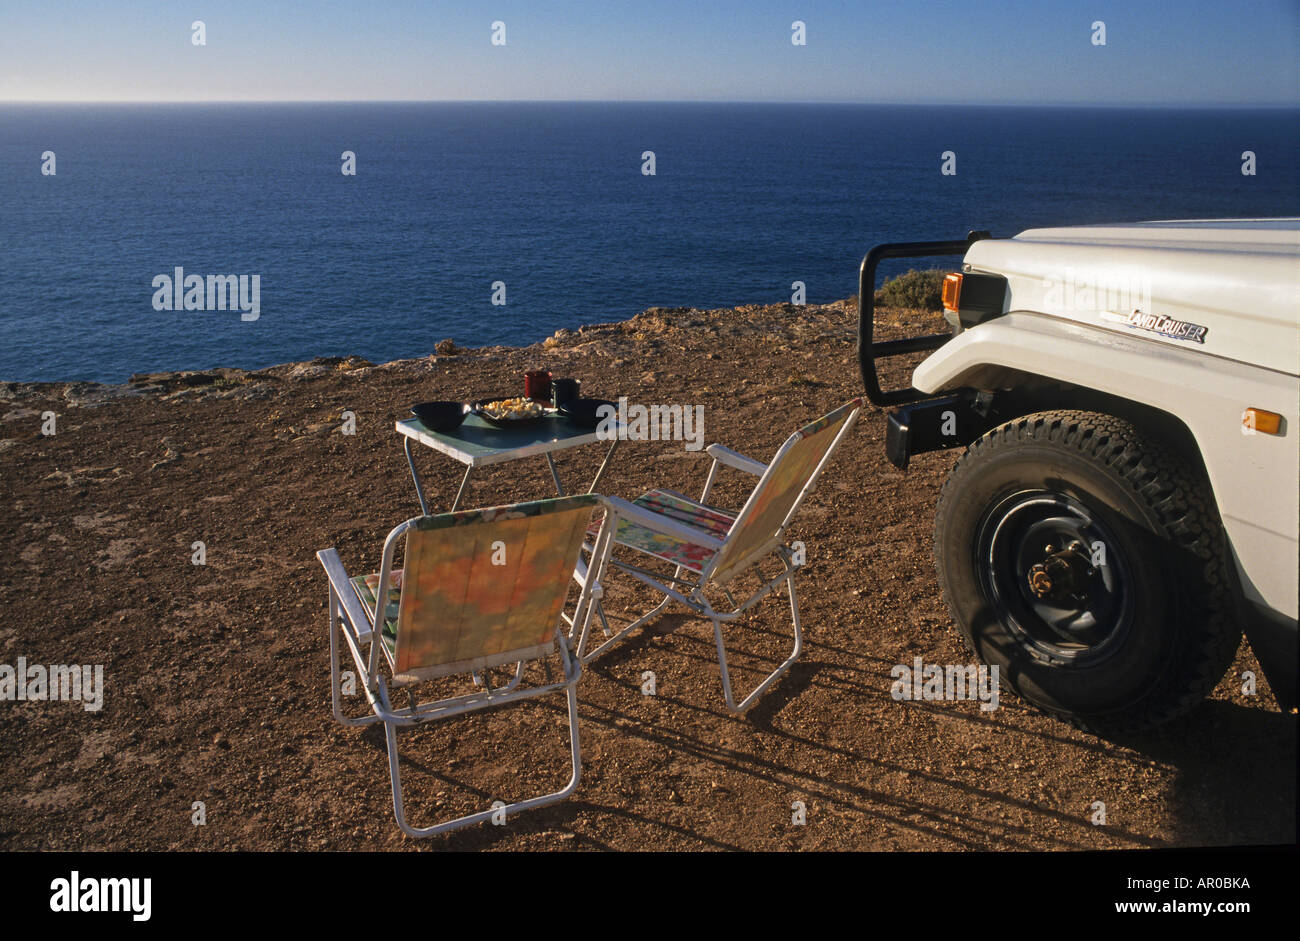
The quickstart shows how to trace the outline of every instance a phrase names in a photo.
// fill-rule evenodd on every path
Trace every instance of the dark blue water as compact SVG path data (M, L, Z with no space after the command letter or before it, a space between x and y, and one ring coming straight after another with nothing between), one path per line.
M374 361L427 354L445 336L463 345L535 342L561 327L626 318L651 305L717 306L789 300L793 280L806 282L808 302L824 302L854 293L861 254L875 241L962 237L972 227L1007 235L1032 226L1185 217L1300 215L1300 124L1295 111L1105 110L832 105L475 103L469 104L155 105L0 106L0 380L123 379L132 372L225 365L255 367L325 355L359 354ZM151 281L179 266L194 274L260 274L260 318L244 323L237 312L154 311ZM357 176L339 173L343 150L357 153ZM957 176L940 175L940 154L957 153ZM1243 150L1257 153L1257 176L1240 174ZM56 152L57 176L41 175L41 153ZM507 306L492 306L492 282L505 281ZM656 176L640 173L645 150L656 152Z

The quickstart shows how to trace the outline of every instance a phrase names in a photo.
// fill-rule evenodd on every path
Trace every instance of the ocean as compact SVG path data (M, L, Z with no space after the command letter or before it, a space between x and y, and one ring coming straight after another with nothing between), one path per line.
M855 294L858 264L868 247L882 241L961 238L972 228L1007 236L1029 227L1176 218L1300 215L1300 112L1293 110L1207 110L686 103L342 103L338 104L0 105L0 381L125 380L131 373L230 366L253 368L322 356L357 354L375 362L429 354L443 337L463 346L534 343L563 327L625 319L651 305L709 307L790 301L793 281L803 282L808 303L824 302ZM156 310L155 278L184 275L243 275L259 288L257 310ZM1241 173L1243 151L1255 153L1255 175ZM342 173L344 150L355 154L355 176ZM942 174L945 150L955 154L955 174Z

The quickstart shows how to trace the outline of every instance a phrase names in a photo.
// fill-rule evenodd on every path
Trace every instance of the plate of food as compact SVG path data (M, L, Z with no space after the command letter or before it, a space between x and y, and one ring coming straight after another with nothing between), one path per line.
M540 403L524 397L506 397L480 400L472 403L472 411L489 423L502 428L517 427L533 424L542 420L547 416L548 410Z

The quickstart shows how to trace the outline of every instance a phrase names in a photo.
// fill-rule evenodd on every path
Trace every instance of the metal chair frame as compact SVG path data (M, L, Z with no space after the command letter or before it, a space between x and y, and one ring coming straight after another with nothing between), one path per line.
M589 652L591 618L577 635L577 655L584 664L600 656L633 631L658 618L674 601L712 622L725 703L731 713L743 714L792 667L803 651L803 635L795 585L796 553L785 541L785 534L810 491L861 413L862 400L855 399L846 404L847 416L828 448L798 492L782 522L769 539L739 561L725 558L723 551L729 541L743 534L757 496L784 456L802 437L797 431L766 465L716 443L706 449L712 460L698 504L706 505L721 466L725 466L760 478L724 539L618 498L609 498L619 519L714 550L714 555L698 574L678 564L672 576L661 575L609 555L606 563L664 594L656 606L614 633L610 632L598 599L592 602L597 609L607 639ZM722 625L737 619L784 583L791 608L793 646L788 656L738 703L733 691ZM731 581L773 555L782 562L783 572L766 581L743 602L736 602L729 589ZM596 557L610 553L617 529L617 520L613 526L603 526L595 541L584 547ZM731 604L731 610L716 610L706 592L719 589ZM716 578L722 561L723 577Z
M384 543L374 619L357 597L335 548L316 553L329 578L329 620L331 688L333 717L344 726L363 727L378 722L384 723L395 818L401 831L415 838L426 837L487 821L502 813L511 814L555 803L574 794L581 779L581 757L576 688L582 674L581 659L573 652L569 635L576 625L584 633L602 591L598 576L603 572L607 556L594 558L594 577L581 577L575 617L563 616L552 642L539 646L510 651L491 657L434 666L402 676L396 675L392 655L380 637L397 541L418 525L422 517L411 518L390 531ZM567 700L572 771L568 783L557 791L422 827L412 825L406 816L396 729L542 696L562 690ZM340 668L340 638L351 657L372 714L350 717L343 713ZM466 673L484 688L468 694L418 702L410 686L429 679ZM558 654L562 672L561 680L523 688L526 665ZM605 497L583 495L559 500L592 500L606 509L600 532L617 523L617 517ZM513 662L514 674L505 686L491 687L489 669ZM407 687L409 706L397 707L392 703L391 691ZM591 570L591 563L583 563L584 572Z

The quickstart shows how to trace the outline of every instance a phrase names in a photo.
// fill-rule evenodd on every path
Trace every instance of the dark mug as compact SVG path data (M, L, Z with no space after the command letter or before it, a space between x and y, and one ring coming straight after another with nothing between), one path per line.
M532 370L525 372L525 397L537 401L550 401L552 394L551 386L552 380L552 373L547 370Z
M580 397L580 390L581 382L575 379L567 378L553 379L551 385L553 405L558 409L565 408Z

